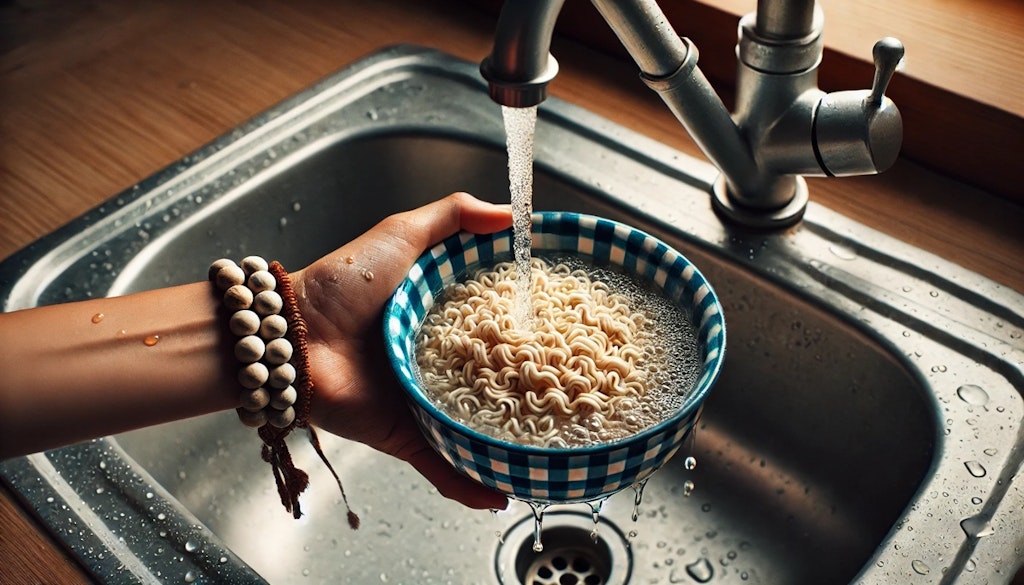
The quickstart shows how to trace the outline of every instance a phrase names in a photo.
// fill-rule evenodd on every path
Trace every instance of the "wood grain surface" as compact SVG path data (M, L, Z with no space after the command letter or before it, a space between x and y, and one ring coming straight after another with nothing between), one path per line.
M432 46L475 62L487 54L494 25L491 12L474 2L397 0L362 2L354 0L179 0L26 0L0 3L0 258L4 258L262 111L366 54L397 42ZM811 181L812 199L866 224L970 268L1005 286L1024 292L1024 207L906 159L889 172L876 177ZM638 81L633 64L571 41L558 40L554 49L563 68L551 92L688 153L700 155L655 95ZM0 494L0 584L89 582L89 577L34 524L31 514L6 492ZM974 42L965 35L944 35L942 39L959 49L955 68L928 63L941 79L935 87L986 83L987 75L1002 75L1006 67L1018 72L1024 63L1019 42L1008 54L991 39ZM922 43L930 40L926 31L957 27L958 6L970 6L969 0L934 2L920 17ZM1012 83L987 82L979 97L987 104L1020 105L1020 76ZM988 0L1014 19L1024 14L1021 4ZM715 60L702 48L702 63L711 68L708 76L726 78L729 72L714 70Z

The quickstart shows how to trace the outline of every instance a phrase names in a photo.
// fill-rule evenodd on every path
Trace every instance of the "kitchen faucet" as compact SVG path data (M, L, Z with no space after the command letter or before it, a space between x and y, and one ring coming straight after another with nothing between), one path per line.
M817 70L823 51L823 17L814 0L758 0L756 11L740 19L735 113L730 113L697 65L698 50L689 39L679 37L654 0L593 0L594 5L640 68L642 80L662 98L707 157L721 172L711 190L713 206L723 216L748 227L781 229L801 220L809 197L804 176L845 176L879 173L889 168L898 156L902 140L902 119L896 106L884 93L904 54L903 45L895 38L884 38L874 45L875 74L871 90L824 92L817 88ZM549 82L557 75L558 64L550 54L551 37L564 0L508 0L501 8L492 53L481 62L480 71L489 84L490 97L500 104L512 107L534 107L545 99Z

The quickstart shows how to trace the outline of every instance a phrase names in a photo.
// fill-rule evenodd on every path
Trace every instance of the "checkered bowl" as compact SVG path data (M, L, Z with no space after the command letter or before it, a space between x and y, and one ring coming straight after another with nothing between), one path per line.
M460 472L481 483L514 498L531 502L552 503L587 502L603 498L645 480L677 452L699 417L704 400L719 375L725 348L725 325L718 297L698 269L678 252L651 235L618 222L589 215L563 212L542 212L533 214L532 251L536 254L573 254L597 265L616 265L658 288L691 315L696 330L703 372L683 404L670 418L630 436L597 445L564 448L527 446L498 439L469 428L451 417L423 390L416 372L415 337L420 324L442 289L476 269L511 257L512 229L488 235L461 233L446 239L422 255L396 290L385 309L384 328L386 347L391 364L406 393L413 413L430 445Z

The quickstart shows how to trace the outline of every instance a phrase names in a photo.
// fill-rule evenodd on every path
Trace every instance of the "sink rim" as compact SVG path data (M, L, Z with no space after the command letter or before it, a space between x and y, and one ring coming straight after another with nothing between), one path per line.
M903 332L907 329L924 338L940 337L974 362L985 362L1011 381L1006 395L1018 397L1024 384L1020 365L1024 347L1010 330L1020 330L1024 319L1013 308L1024 306L1024 297L983 277L827 210L812 201L801 227L787 234L767 236L779 249L749 259L748 243L762 236L721 225L704 209L689 227L696 242L724 252L759 276L791 290L831 312L851 317L869 308L871 323L854 320L871 338L889 347L896 358L904 355ZM227 156L247 157L246 146L263 134L288 128L303 116L329 115L331 96L337 96L389 67L435 68L463 83L485 86L476 74L475 66L427 49L403 45L376 53L313 86L193 153L0 263L0 282L6 283L3 298L5 311L27 306L46 281L46 273L69 266L102 237L102 228L119 222L130 227L135 219L148 216L183 197L182 192L164 193L167 184L202 165L210 168ZM698 189L710 189L715 169L553 97L542 106L542 115L568 125L597 141L628 143L645 164L692 176L691 185ZM952 297L973 299L962 314L944 314L909 291L886 289L867 276L871 271L911 271L916 279ZM16 488L25 482L54 481L45 468L52 465L43 453L2 463L4 480ZM940 471L953 471L954 466L942 457L952 447L943 435L936 436L934 464L904 516L923 515L925 492L943 487L933 481ZM1004 492L998 500L988 501L978 514L994 518L1009 492L1009 481L1021 466L1024 431L1019 426L1014 443L1018 453L999 470ZM898 560L888 544L899 540L901 527L896 526L857 579L875 580ZM966 576L962 571L974 550L998 539L966 539L947 574ZM81 450L82 457L117 451L116 441L101 439L64 450ZM922 387L935 392L937 372L928 372L910 356L903 356L907 368L922 377ZM656 223L662 223L657 202L645 201L643 211ZM993 313L1012 325L1001 330L979 317ZM843 246L856 252L852 261L828 250L830 246ZM941 407L936 400L936 417L941 417ZM826 263L828 253L839 260ZM209 211L209 202L196 208Z

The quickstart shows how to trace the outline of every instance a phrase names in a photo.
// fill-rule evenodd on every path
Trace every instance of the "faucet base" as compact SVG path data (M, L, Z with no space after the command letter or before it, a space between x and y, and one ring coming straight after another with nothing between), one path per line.
M745 206L735 203L729 195L727 185L724 176L720 175L712 186L711 197L713 208L719 215L729 221L746 227L760 229L782 229L787 228L799 222L803 217L809 198L808 188L805 180L799 176L795 176L795 189L793 197L784 207L773 209L758 209Z

